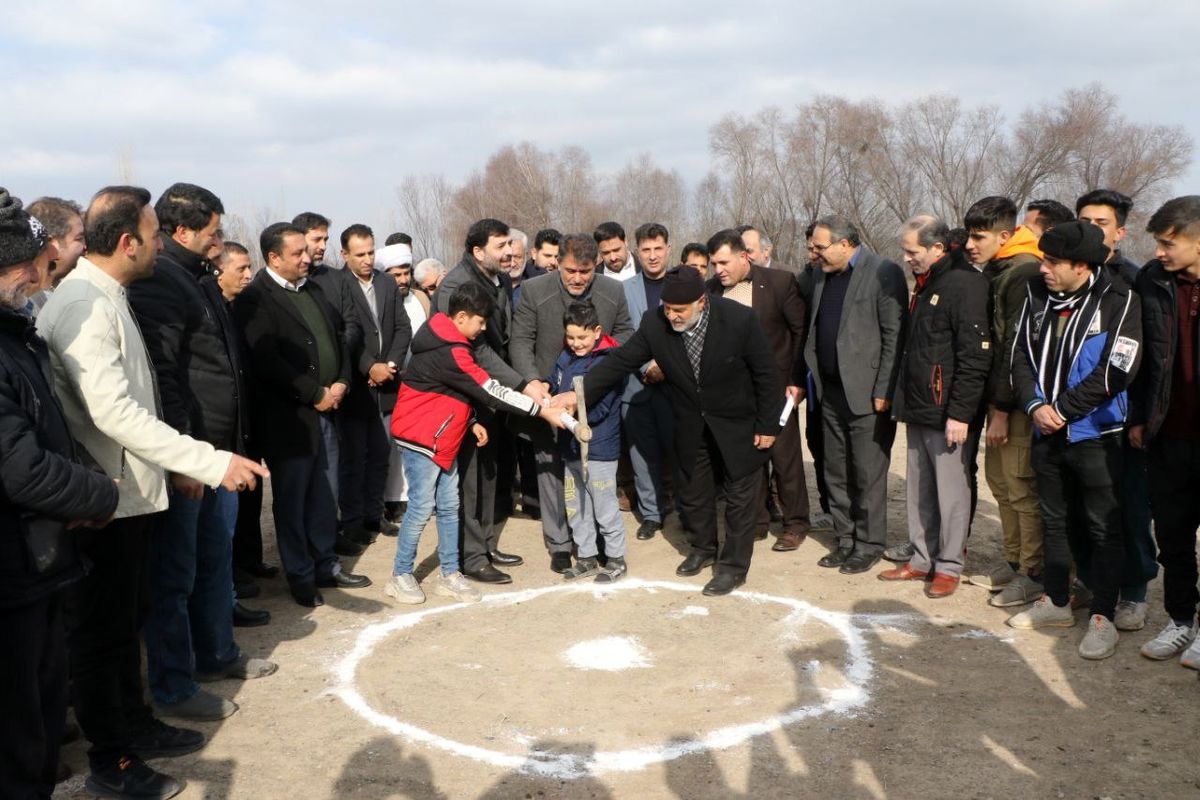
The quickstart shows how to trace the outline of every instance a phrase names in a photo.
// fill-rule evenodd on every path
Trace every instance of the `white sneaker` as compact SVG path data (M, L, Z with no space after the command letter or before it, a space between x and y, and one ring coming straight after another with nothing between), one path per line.
M482 598L481 593L465 579L461 572L456 572L442 575L435 585L435 594L451 597L462 602L479 602Z
M1079 646L1079 653L1081 657L1091 660L1099 660L1107 658L1114 653L1119 639L1119 634L1115 625L1104 616L1097 614L1090 617L1087 631Z
M411 572L399 575L393 576L384 587L385 594L404 604L420 604L425 602L426 596Z
M1200 670L1200 640L1194 640L1192 643L1182 655L1180 659L1180 664L1184 667L1196 670Z
M1147 602L1119 601L1115 609L1114 622L1116 628L1120 631L1134 631L1141 630L1145 626L1147 611Z
M1009 618L1006 623L1011 627L1022 629L1035 629L1045 627L1073 627L1075 623L1075 618L1069 606L1058 607L1053 603L1048 595L1043 595L1032 607Z
M1168 620L1167 624L1157 636L1143 644L1140 651L1144 657L1154 660L1167 660L1188 649L1197 638L1197 628L1193 625L1179 625L1173 620ZM1200 652L1193 655L1200 656Z

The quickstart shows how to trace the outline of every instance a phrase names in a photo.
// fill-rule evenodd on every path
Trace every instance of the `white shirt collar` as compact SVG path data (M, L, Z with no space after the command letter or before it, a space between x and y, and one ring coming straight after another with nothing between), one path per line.
M265 268L267 273L272 280L287 291L298 292L301 287L307 282L307 277L302 278L298 281L293 283L285 279L269 267Z

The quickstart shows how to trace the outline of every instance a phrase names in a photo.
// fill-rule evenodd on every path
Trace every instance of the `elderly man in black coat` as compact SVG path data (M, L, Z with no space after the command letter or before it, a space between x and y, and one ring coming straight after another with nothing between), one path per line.
M678 495L691 551L675 572L681 576L692 576L716 561L715 575L702 589L706 596L725 595L743 584L750 564L763 466L780 428L783 394L774 357L752 310L725 298L705 296L704 280L695 269L675 267L665 277L661 308L645 314L634 336L590 371L583 385L588 402L594 402L623 377L652 359L662 368L676 414L675 449L683 480ZM719 482L726 500L726 540L718 556L716 492ZM574 399L568 392L559 401L569 405Z
M50 368L47 347L35 334L32 321L19 311L26 306L25 289L37 281L36 261L53 248L43 226L23 211L21 202L0 188L0 625L7 645L0 656L0 707L4 707L4 724L0 726L0 798L50 797L53 791L67 702L67 663L62 589L83 576L83 565L75 545L79 532L68 532L67 526L81 521L102 522L114 514L119 496L113 480L78 463L63 414L47 378Z

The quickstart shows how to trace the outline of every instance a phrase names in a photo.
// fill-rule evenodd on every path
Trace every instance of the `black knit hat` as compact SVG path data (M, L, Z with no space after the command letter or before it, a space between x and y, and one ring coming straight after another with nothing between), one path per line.
M1110 250L1105 244L1102 230L1091 222L1070 221L1056 225L1041 236L1038 245L1043 253L1052 257L1077 262L1083 262L1093 265L1100 265L1106 262L1110 254Z
M39 221L24 211L21 200L10 195L6 189L0 187L0 269L33 260L48 244L48 232Z
M695 302L705 295L704 281L697 270L691 267L677 267L672 268L666 273L661 294L661 301L666 304L679 305L689 304Z

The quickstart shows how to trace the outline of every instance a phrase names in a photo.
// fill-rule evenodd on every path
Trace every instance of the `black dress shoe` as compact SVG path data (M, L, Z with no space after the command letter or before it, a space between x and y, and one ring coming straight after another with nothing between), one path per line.
M856 574L866 572L874 566L880 561L881 554L877 552L869 554L860 552L856 552L846 559L839 569L839 572L843 574Z
M338 534L333 548L335 553L342 556L354 556L361 555L367 547L343 534Z
M320 588L335 588L348 589L363 588L371 585L371 579L364 575L355 574L340 570L336 574L323 578L319 578L316 582L316 586Z
M511 576L497 569L490 563L477 570L463 570L463 575L472 580L483 583L496 584L507 584L512 582Z
M245 568L244 571L254 577L268 579L277 577L279 573L279 567L262 562L258 562Z
M637 540L648 540L653 538L658 531L662 530L663 526L661 522L653 520L642 520L636 533Z
M291 591L294 600L300 605L306 607L313 608L324 605L323 595L314 586L301 588L297 587L293 587Z
M199 731L171 726L156 718L151 718L149 722L133 736L129 746L133 753L141 759L176 757L192 753L202 748L205 743L205 736Z
M551 554L551 563L550 567L552 571L559 574L563 574L572 567L571 556L569 552L558 552Z
M688 577L697 575L707 566L713 564L715 560L715 556L697 553L690 553L679 565L676 570L676 575L684 577Z
M841 567L854 552L853 546L839 546L835 551L830 553L823 557L817 562L819 567L832 568Z
M153 798L164 800L178 795L186 786L185 782L154 770L137 756L122 757L118 763L104 769L92 771L85 783L85 789L95 795L102 797L129 798Z
M712 578L703 588L702 594L706 596L720 596L728 594L738 587L744 584L745 580L745 576L722 573Z
M233 610L233 625L236 627L256 627L268 624L271 618L270 612L263 610L255 610L247 608L239 602L235 602Z
M493 550L488 553L490 561L494 564L510 567L522 565L524 562L522 557L518 555L506 553L498 550Z

